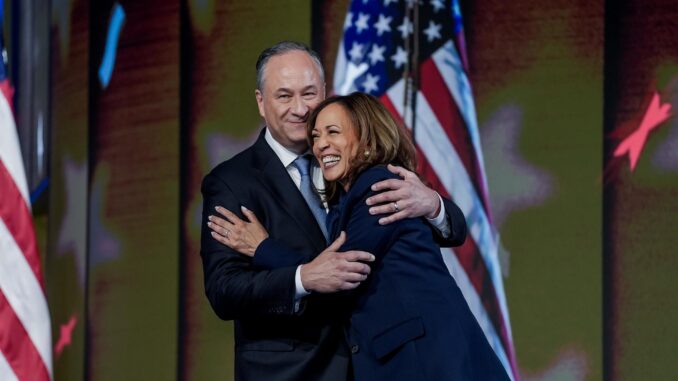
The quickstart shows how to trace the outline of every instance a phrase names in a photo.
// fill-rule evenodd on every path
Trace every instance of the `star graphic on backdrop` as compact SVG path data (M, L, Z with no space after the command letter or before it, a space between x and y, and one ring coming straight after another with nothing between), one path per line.
M521 371L522 381L540 381L555 380L584 381L590 374L590 366L587 354L579 350L567 349L561 349L559 354L542 370L534 374L529 374L532 372Z
M646 144L649 133L667 120L671 115L671 103L662 103L659 93L655 92L649 105L638 128L620 143L613 153L615 157L621 157L628 154L629 158L630 170L633 171Z
M444 5L442 0L431 0L431 2L430 3L433 8L435 13L436 13L444 8Z
M57 358L59 357L65 347L70 345L72 342L72 333L77 323L77 318L75 314L73 314L67 323L60 325L60 335L58 341L55 346L54 351Z
M66 254L73 254L80 286L84 286L86 250L87 204L87 163L80 164L73 161L68 157L63 157L63 164L64 194L66 198L65 203L65 208L57 243L57 255L62 256Z
M376 44L373 44L370 52L368 55L372 65L376 64L377 62L384 61L384 57L383 55L386 49L386 46L380 46Z
M376 75L374 76L368 73L365 80L362 85L365 91L365 92L370 93L379 89L377 84L379 80L380 77Z
M498 230L506 219L513 211L522 210L540 205L552 196L555 181L552 175L525 159L519 150L519 146L522 130L522 109L514 105L504 105L494 112L480 130L487 178L495 226ZM492 184L501 184L501 186L492 186Z
M380 36L385 32L391 32L390 22L392 21L392 17L390 16L384 16L383 14L379 14L379 19L375 25L374 26L377 30L377 35Z
M352 25L352 20L353 14L350 12L348 12L345 19L344 24L344 30L345 30L349 29Z
M207 155L208 168L213 168L223 161L228 159L250 146L256 140L263 125L260 125L252 129L250 134L242 138L234 137L222 132L212 133L205 134L205 138L202 142L202 146L205 147L205 151Z
M362 60L363 54L363 44L358 43L354 42L349 53L348 53L351 58L351 60L355 62L359 62Z
M110 171L107 164L101 163L97 168L93 176L90 195L89 220L89 233L90 237L89 242L90 267L93 268L99 264L120 258L122 243L110 230L105 218L106 202L108 198L106 192L109 188L110 180Z
M369 14L359 13L358 18L359 19L355 22L355 26L358 34L359 34L364 30L368 29L369 27L368 21L369 21L370 16Z
M397 3L398 0L384 0L384 7L386 7L391 3Z
M429 24L427 28L423 32L427 37L428 42L432 42L436 39L440 39L441 38L441 34L440 33L442 25L436 23L432 21L429 21Z
M401 33L401 37L404 39L410 34L413 32L413 26L409 19L410 18L405 17L402 24L397 28Z
M403 65L407 63L407 53L402 47L398 46L396 54L394 54L391 58L394 62L395 68L398 69Z

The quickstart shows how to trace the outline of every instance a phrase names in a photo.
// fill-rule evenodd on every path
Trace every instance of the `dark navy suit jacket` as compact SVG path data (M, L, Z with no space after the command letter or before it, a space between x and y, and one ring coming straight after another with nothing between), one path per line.
M421 219L407 219L383 226L378 223L379 216L369 215L365 199L375 194L369 187L376 182L397 177L381 165L364 171L346 193L341 195L339 203L332 208L328 217L328 230L332 239L337 237L342 230L347 232L347 241L340 250L365 250L377 256L368 279L356 290L345 295L351 302L350 325L347 329L355 380L508 380L506 372L491 348L456 284L446 268L430 227Z
M201 247L206 295L217 315L224 320L235 320L235 380L303 380L344 381L348 378L350 357L343 332L343 321L335 309L338 305L319 295L312 295L303 299L301 309L295 312L295 264L308 262L327 247L325 238L304 199L279 159L266 142L263 131L254 145L213 169L202 182L203 209ZM265 268L257 262L268 257L258 251L254 258L247 257L223 245L211 237L207 222L208 215L216 213L214 209L218 204L243 217L240 211L241 204L253 211L269 233L269 237L259 249L272 257L286 260L275 268ZM275 246L286 246L286 251L277 252Z

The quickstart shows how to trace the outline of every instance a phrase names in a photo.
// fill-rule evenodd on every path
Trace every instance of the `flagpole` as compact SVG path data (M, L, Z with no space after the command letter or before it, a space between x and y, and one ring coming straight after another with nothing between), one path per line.
M416 144L415 132L416 128L417 112L417 95L420 87L419 58L419 1L414 1L413 6L413 32L412 39L413 43L412 62L412 69L410 74L412 78L412 86L410 87L411 93L411 106L412 108L411 113L412 117L411 124L412 141Z
M412 56L411 41L406 31L405 33L404 44L405 45L404 49L405 49L407 55L407 59L405 62L402 75L404 83L403 100L403 120L406 125L408 122L410 98L411 81L410 74L410 70L412 62ZM411 10L407 3L404 3L405 9L404 16L406 20L411 16L410 13Z

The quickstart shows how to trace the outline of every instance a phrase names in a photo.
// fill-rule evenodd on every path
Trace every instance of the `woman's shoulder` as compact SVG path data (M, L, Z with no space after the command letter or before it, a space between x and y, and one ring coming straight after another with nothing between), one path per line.
M386 165L376 165L365 170L360 173L349 190L349 194L360 195L371 191L371 186L377 182L390 179L400 179L397 175L389 171Z

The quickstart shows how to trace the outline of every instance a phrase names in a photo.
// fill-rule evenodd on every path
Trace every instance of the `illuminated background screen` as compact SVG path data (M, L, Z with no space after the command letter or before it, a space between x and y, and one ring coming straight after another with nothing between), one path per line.
M55 347L55 380L198 380L231 379L233 374L233 323L218 320L205 298L199 248L202 177L213 167L250 145L263 125L254 98L256 59L261 50L285 38L306 42L322 55L331 90L335 61L349 1L200 0L88 1L51 1L50 54L50 179L45 208L36 221L43 255ZM502 245L499 254L518 367L522 380L665 380L677 378L678 299L674 295L678 270L678 119L672 116L651 128L644 119L656 92L662 103L678 108L678 3L665 0L589 1L461 0L468 59L494 223ZM628 142L639 156L633 167L629 153L614 154L627 136L643 128L645 132ZM120 31L115 45L106 47L112 24ZM63 337L62 326L71 327L69 340ZM114 21L118 6L125 15Z

